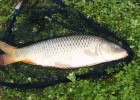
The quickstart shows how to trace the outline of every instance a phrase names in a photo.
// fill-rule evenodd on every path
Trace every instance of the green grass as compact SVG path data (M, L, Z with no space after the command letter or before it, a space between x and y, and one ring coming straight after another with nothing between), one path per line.
M120 35L124 35L127 39L127 41L136 54L133 61L127 65L124 66L119 72L115 74L111 77L106 79L107 80L101 79L95 80L89 79L91 80L75 80L74 73L72 73L67 77L73 81L74 82L67 83L63 83L48 87L40 89L30 89L26 90L22 89L12 89L7 87L1 86L0 89L0 98L3 99L8 100L12 99L29 100L57 100L55 99L62 100L94 100L104 100L108 99L113 100L139 100L140 94L140 39L140 3L138 3L138 0L119 0L108 0L63 0L66 4L74 8L79 10L81 12L87 17L93 19L99 23L106 26L110 29L115 32L122 33L124 33ZM7 20L10 16L14 10L14 6L15 6L17 2L11 1L7 2L6 0L0 0L0 32L4 31L6 27L5 28L6 24L8 24ZM2 36L2 32L0 36L1 38ZM118 3L115 2L117 1Z

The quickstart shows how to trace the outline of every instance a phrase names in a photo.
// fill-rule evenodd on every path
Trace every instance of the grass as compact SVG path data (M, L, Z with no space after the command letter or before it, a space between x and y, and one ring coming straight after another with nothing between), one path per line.
M32 100L56 100L54 99L63 100L79 100L77 99L86 100L84 99L91 100L107 100L105 99L115 100L119 99L126 100L139 100L140 94L140 42L139 37L140 39L140 3L137 2L139 1L133 0L121 0L123 1L115 0L109 0L111 1L106 0L102 1L103 0L80 0L82 1L76 0L63 0L65 3L75 9L77 9L81 12L87 17L93 19L99 23L106 26L111 30L120 33L124 33L120 35L122 35L126 37L127 41L132 49L133 49L136 55L133 60L132 62L127 65L123 66L122 70L115 74L111 77L106 79L107 80L101 79L95 80L91 79L85 80L75 80L74 73L72 73L67 77L72 80L72 82L66 83L57 84L57 85L44 88L40 89L15 89L17 88L12 89L7 87L1 86L0 89L0 98L3 99L7 100L11 99ZM0 36L2 37L2 32L4 32L6 27L6 24L8 24L7 20L10 16L14 10L14 6L15 6L17 2L11 1L7 2L6 0L0 0L0 32L1 32Z

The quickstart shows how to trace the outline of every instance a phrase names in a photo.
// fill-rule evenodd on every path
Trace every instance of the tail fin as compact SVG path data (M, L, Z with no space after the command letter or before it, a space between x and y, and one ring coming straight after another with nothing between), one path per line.
M7 54L2 54L4 55L0 55L0 66L4 66L15 62L13 58L11 58L13 57Z
M7 53L5 54L0 55L0 66L4 66L12 63L17 62L15 58L13 56L16 50L16 47L11 46L5 43L0 41L0 48L3 52Z
M17 48L13 46L7 44L1 41L0 42L0 49L7 54L12 55L10 54L14 54Z

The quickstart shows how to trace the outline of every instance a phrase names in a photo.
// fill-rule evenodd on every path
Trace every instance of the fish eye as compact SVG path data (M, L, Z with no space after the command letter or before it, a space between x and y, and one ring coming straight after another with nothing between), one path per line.
M116 49L120 49L120 46L116 45L113 47Z

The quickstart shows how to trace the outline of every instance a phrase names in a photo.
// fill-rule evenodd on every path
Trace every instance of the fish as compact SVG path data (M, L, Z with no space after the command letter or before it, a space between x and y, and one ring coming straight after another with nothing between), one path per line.
M120 46L108 40L98 36L90 35L73 35L69 36L59 37L35 43L34 44L19 48L17 47L12 46L4 42L0 41L0 50L1 50L5 53L0 55L0 66L5 66L14 63L18 62L22 62L28 64L35 65L39 65L44 67L48 67L63 68L63 69L70 68L76 68L92 66L103 63L118 60L124 58L128 56L128 52Z

